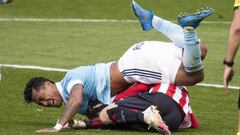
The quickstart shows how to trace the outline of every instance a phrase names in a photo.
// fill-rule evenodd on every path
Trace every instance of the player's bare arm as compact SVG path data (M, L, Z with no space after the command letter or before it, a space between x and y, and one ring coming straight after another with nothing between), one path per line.
M83 86L81 85L76 85L74 86L73 87L71 91L70 96L70 97L67 103L66 104L64 111L61 116L55 127L51 128L47 128L38 130L35 132L56 132L60 131L63 126L68 122L71 120L72 120L73 116L78 112L78 108L79 109L83 98L82 93L83 95Z
M228 41L226 57L224 59L224 73L223 75L224 89L227 94L229 92L228 87L229 83L231 80L234 74L234 69L233 67L235 56L239 47L240 37L240 8L238 8L234 10L234 16L229 32L229 37Z
M72 118L78 111L78 110L80 107L82 101L83 95L82 97L83 90L83 86L81 85L75 85L72 89L72 91L71 91L69 100L66 105L63 113L59 120L59 122L61 125L65 125L68 121L72 119Z

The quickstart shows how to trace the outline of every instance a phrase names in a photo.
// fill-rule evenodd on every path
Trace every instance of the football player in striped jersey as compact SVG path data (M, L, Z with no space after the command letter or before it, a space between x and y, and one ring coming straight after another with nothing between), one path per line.
M133 85L129 88L116 96L113 103L108 106L98 103L96 107L92 107L91 111L93 116L98 117L90 121L76 121L69 127L78 128L94 128L103 127L110 124L117 125L117 127L123 128L143 129L148 130L147 126L150 126L166 135L170 134L170 132L175 131L179 128L198 128L198 123L194 114L192 111L190 101L189 95L186 87L178 86L171 84L159 84L151 85L138 83Z

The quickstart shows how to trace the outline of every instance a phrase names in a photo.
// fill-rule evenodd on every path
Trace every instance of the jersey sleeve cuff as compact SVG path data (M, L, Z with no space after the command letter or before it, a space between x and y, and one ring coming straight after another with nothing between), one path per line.
M70 93L73 86L74 86L78 84L81 84L84 88L83 82L80 80L76 80L72 81L68 84L67 91Z

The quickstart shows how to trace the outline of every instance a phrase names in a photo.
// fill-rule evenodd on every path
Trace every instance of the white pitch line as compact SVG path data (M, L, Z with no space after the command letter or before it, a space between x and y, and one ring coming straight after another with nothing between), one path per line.
M224 86L223 85L215 84L199 83L195 85L200 86L211 87L218 88L224 88ZM240 87L236 86L229 86L229 89L233 89L240 90Z
M3 67L17 68L24 69L34 69L39 70L50 71L65 72L66 72L70 69L55 68L47 67L37 66L25 65L5 64L0 64L0 68ZM199 83L198 82L197 86L212 87L217 88L224 88L224 86L223 85L215 84ZM229 86L229 89L233 89L240 90L240 87L238 86Z
M135 20L124 20L108 19L55 19L33 18L0 18L0 21L4 21L17 22L96 22L94 23L102 22L106 22L117 23L121 22L126 23L136 23L139 21Z
M109 19L70 19L72 18L66 19L68 18L64 19L55 19L51 18L53 19L41 18L0 18L0 21L5 22L89 22L100 23L102 22L109 23L107 22L112 23L137 23L140 21L136 20L125 20ZM203 23L208 24L231 24L231 21L203 21ZM177 22L175 21L174 21L172 22Z
M13 68L28 69L34 69L38 70L51 71L66 72L69 70L67 69L58 68L44 67L38 66L24 65L16 65L12 64L14 65L8 64L0 64L0 67L9 67Z

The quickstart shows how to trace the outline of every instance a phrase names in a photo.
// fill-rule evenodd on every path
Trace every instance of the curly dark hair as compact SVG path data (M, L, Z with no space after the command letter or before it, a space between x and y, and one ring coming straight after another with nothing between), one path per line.
M41 86L47 81L51 82L52 83L56 83L46 78L42 77L33 77L35 78L31 78L28 83L27 83L25 87L24 91L23 95L24 93L24 99L26 103L31 103L32 101L32 90L34 89L38 91L40 87Z

